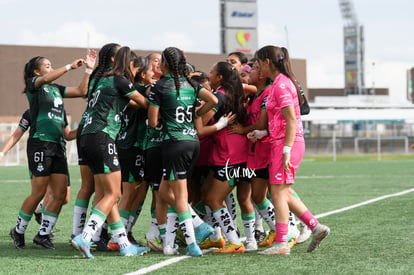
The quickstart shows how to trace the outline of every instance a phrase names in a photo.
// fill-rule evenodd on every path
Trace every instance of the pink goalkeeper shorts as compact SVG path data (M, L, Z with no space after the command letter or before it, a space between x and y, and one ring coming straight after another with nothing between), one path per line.
M298 169L304 154L305 150L305 144L304 140L295 141L291 150L291 154L290 161L292 165L290 173L288 173L284 170L282 161L283 159L283 150L284 140L281 140L271 144L271 159L269 167L269 184L294 184L294 180L296 172Z

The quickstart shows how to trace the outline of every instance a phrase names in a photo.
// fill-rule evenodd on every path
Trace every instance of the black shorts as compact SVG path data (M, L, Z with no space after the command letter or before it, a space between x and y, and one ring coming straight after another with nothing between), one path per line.
M161 146L157 146L159 147L153 147L145 151L145 178L147 182L151 184L153 190L159 190L160 183L162 178L162 163L161 150Z
M76 141L78 156L78 164L81 165L87 165L86 161L84 159L84 155L83 157L82 152L80 148L80 144L81 134L83 127L84 124L80 124L77 129Z
M175 142L171 140L163 141L162 148L163 174L165 180L170 180L185 179L190 176L191 172L195 165L200 151L200 146L198 141L181 141Z
M107 133L97 132L99 133L82 135L80 141L80 151L86 163L90 168L93 174L99 174L120 171L120 166L116 147L115 142Z
M70 175L68 173L67 178L67 187L70 187L71 185L70 179Z
M132 181L140 182L144 180L144 170L145 164L144 155L144 151L137 147L132 147L128 149L118 149L119 162L120 162L122 178L122 182L134 182Z
M231 186L236 185L242 181L249 181L249 174L246 172L251 170L247 168L246 167L246 163L238 163L240 164L236 164L224 166L212 166L211 170L212 169L214 173L214 178L218 180L223 182L228 180Z
M252 178L269 179L269 171L268 167L260 169L255 169L254 172L254 174Z
M29 138L27 145L27 154L28 164L29 170L31 174L37 177L46 176L53 174L63 174L68 175L68 167L65 152L61 144L39 140L38 138Z
M211 167L207 165L202 165L204 166L195 166L191 174L191 181L198 185L202 185L207 177Z

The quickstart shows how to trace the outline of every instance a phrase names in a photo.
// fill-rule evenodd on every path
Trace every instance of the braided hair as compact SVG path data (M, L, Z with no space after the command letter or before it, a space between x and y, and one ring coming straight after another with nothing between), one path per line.
M197 87L194 82L190 79L189 74L189 69L187 65L186 59L182 51L175 47L167 47L162 53L162 61L165 61L168 68L169 68L171 75L174 80L176 88L177 98L180 94L180 88L181 86L180 81L180 77L185 77L186 79L194 89L197 93Z
M23 93L26 93L28 88L28 83L27 83L29 79L35 76L34 71L39 69L41 59L42 60L46 58L41 56L36 56L29 60L30 61L26 63L24 69L24 79L25 87L23 91Z
M290 78L296 88L299 101L299 105L303 105L305 101L302 92L302 88L300 87L292 68L288 51L287 49L283 47L269 46L265 46L258 50L255 55L256 58L263 61L269 59L273 66L283 74Z
M222 76L222 80L220 85L224 88L225 92L225 100L224 113L229 113L230 111L236 114L236 120L241 124L245 124L247 120L247 114L245 109L243 105L245 98L242 85L239 74L235 68L230 64L226 62L222 61L216 64L216 68L217 74Z
M109 43L105 45L104 45L99 52L99 58L98 65L93 71L90 77L89 78L89 85L91 85L93 79L95 81L92 87L91 91L94 91L98 82L99 79L103 76L106 71L112 67L112 57L114 57L120 45L115 43Z

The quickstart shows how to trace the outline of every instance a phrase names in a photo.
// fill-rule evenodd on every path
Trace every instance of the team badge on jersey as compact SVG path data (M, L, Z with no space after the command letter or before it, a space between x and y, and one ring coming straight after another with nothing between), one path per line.
M39 172L40 172L44 171L44 167L42 163L38 163L37 170Z
M115 166L119 166L119 161L117 157L114 157L113 162L113 163Z

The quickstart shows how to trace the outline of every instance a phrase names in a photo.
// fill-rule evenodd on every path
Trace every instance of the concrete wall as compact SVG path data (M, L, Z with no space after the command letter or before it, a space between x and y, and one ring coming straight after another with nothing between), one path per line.
M28 107L28 102L25 94L22 93L24 86L23 76L24 66L32 57L40 55L46 57L51 61L54 68L58 68L67 64L78 58L84 58L87 50L83 48L49 47L30 46L0 45L0 61L2 65L0 68L0 113L1 121L6 122L15 122ZM195 66L197 70L201 70L207 73L215 62L226 59L226 55L214 54L186 53L187 61ZM85 99L76 98L74 99L65 99L65 108L69 116L71 116L73 122L78 122L85 108L86 104ZM56 82L62 85L69 86L78 86L84 74L84 68L71 71L65 74L60 78ZM307 95L306 61L303 59L292 59L292 66ZM152 52L146 51L134 50L139 55L146 55Z

